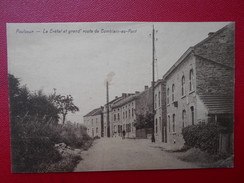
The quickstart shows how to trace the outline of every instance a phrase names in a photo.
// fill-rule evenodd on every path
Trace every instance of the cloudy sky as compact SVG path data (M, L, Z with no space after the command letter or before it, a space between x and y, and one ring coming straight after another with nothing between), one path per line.
M71 94L74 98L74 103L79 107L80 111L74 114L67 115L69 120L81 123L84 115L93 109L104 105L106 101L106 91L105 82L108 75L113 75L110 85L110 99L112 100L115 96L119 96L123 93L129 92L142 91L145 85L150 85L152 76L152 40L151 35L153 24L157 32L155 36L157 40L155 44L157 61L155 65L155 78L160 79L166 72L189 47L194 45L207 37L209 32L214 32L228 24L228 22L188 23L147 23L143 22L131 23L67 23L7 24L8 58L8 68L10 73L21 79L21 85L26 84L31 91L42 89L46 94L50 94L56 87L57 93L64 94Z

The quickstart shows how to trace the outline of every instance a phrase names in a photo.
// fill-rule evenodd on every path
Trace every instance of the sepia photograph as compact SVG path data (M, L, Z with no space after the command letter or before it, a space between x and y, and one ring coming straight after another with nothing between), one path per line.
M8 76L12 173L82 172L109 171L219 168L234 168L234 96L235 74L235 22L77 22L75 23L7 23Z

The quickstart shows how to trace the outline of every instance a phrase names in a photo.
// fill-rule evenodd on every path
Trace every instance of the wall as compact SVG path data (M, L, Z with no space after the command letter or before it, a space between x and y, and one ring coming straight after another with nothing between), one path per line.
M199 55L207 59L210 59L218 63L220 63L226 65L230 67L234 67L234 56L235 54L234 47L235 31L234 33L235 26L233 22L232 24L226 25L228 26L224 28L218 32L214 36L207 38L207 41L206 41L202 44L197 45L194 50L195 54Z
M93 137L97 136L100 137L102 136L101 129L102 116L100 113L99 115L91 116L84 117L84 123L87 128L87 132L89 136Z
M156 104L154 105L155 109L154 129L155 140L161 142L167 142L167 122L166 99L166 85L165 81L160 81L155 87L154 95Z
M196 74L197 84L197 94L200 95L224 95L233 96L234 92L234 71L232 68L213 62L210 61L200 57L196 57L196 69L197 76Z
M190 107L194 107L194 123L196 123L196 89L195 91L196 85L196 81L195 56L191 52L181 63L166 79L166 102L169 96L169 103L166 103L167 107L167 123L168 143L177 145L181 147L184 143L181 132L182 132L183 124L182 113L185 109L184 127L192 124L192 115ZM193 77L192 81L193 85L193 88L190 92L190 81L189 77L191 68L193 71ZM184 95L182 95L182 78L183 74L185 78L185 86ZM174 91L174 102L172 99L172 87L173 83L175 87ZM173 115L175 115L175 125L173 125ZM169 95L167 95L167 90L169 87ZM175 130L173 130L173 126L175 126Z

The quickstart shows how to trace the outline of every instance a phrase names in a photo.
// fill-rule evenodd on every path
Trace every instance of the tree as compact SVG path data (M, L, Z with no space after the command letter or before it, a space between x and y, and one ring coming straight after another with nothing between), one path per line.
M53 99L59 111L59 112L62 116L62 122L64 125L66 117L66 116L68 113L69 112L73 113L79 111L79 108L78 107L74 105L73 101L73 97L70 95L65 96L61 95L56 95L56 93L55 91Z
M147 112L144 116L143 114L138 115L138 117L135 123L134 122L134 126L136 127L136 129L153 128L153 120L154 116L153 114L148 112L148 114Z

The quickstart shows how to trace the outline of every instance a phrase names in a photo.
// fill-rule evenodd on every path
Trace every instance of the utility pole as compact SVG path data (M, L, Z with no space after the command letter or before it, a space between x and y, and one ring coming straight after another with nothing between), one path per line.
M155 119L154 121L155 115L155 107L154 104L155 106L154 102L155 103L154 99L155 101L154 97L154 93L155 87L154 89L155 79L154 77L155 73L154 75L155 70L154 65L155 67L154 61L155 63L155 31L154 26L153 24L152 37L152 98L153 114L153 122L152 135L151 142L155 143L153 142L155 142L154 127Z
M109 83L110 82L106 81L106 93L107 97L106 95L107 101L107 137L110 137L110 128L109 113Z

